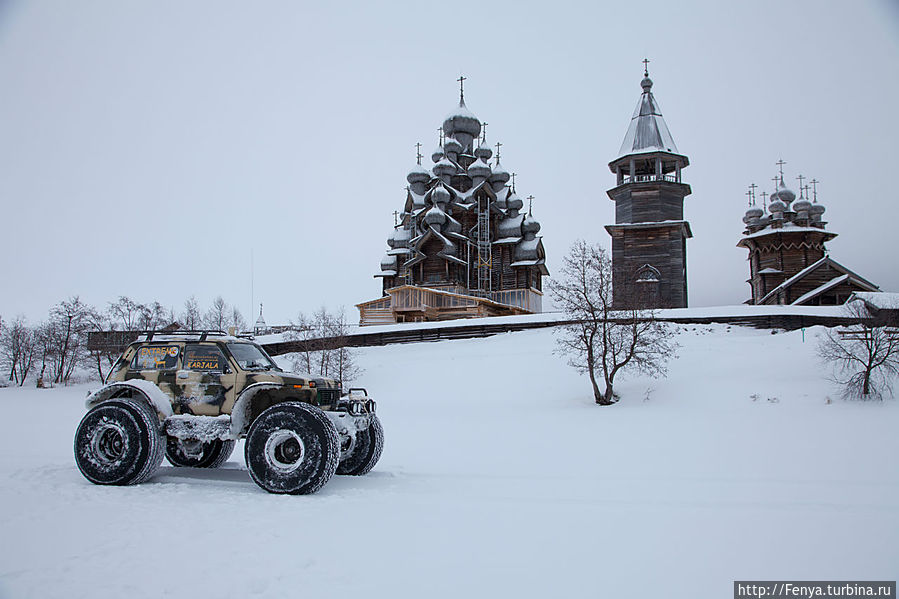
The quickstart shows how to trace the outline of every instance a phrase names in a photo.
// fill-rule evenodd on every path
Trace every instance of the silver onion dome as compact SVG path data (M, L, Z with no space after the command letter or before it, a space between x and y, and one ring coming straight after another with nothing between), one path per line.
M481 159L486 162L492 157L493 153L491 148L483 144L478 146L474 153L476 157Z
M420 165L415 165L408 174L406 178L408 183L413 184L417 182L421 183L425 183L429 181L431 177L430 173L425 168Z

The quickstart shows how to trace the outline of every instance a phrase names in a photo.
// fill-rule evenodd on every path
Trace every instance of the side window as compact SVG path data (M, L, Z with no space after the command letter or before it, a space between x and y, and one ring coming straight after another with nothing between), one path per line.
M227 364L223 355L217 347L212 345L187 345L185 349L184 364L184 369L205 372L222 372L226 370Z
M176 366L180 348L176 345L167 344L165 345L148 345L139 348L131 364L131 369L136 370L163 370L174 369Z

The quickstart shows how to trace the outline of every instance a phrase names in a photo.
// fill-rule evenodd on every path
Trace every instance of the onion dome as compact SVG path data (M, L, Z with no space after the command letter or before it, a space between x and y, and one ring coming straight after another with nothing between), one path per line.
M435 175L439 176L452 175L456 173L456 167L454 164L444 157L433 167L433 171Z
M816 221L820 221L821 217L826 209L822 204L818 203L813 203L809 209L809 213L812 220Z
M444 149L446 153L454 153L458 154L462 151L463 147L461 143L455 139L451 137L447 137L444 142Z
M467 170L469 176L487 178L492 172L490 167L483 159L480 158L470 165Z
M794 192L785 186L785 184L781 181L776 191L771 196L771 200L780 200L788 206L791 202L795 200L796 196Z
M524 220L521 227L522 233L527 236L528 235L535 235L539 232L541 227L538 221L531 216L527 215Z
M438 207L434 205L425 215L424 220L430 225L441 225L446 222L447 215Z
M503 168L501 164L497 164L489 178L489 181L492 183L496 182L504 184L508 182L511 177L509 173Z
M460 101L459 107L448 115L443 123L443 130L446 135L451 136L457 132L465 133L473 137L479 136L481 131L481 124L477 117L467 109L464 101Z
M381 260L380 265L382 271L395 270L397 265L397 257L394 255L384 255Z
M645 76L643 80L641 82L641 86L644 92L645 93L646 93L650 92L653 84L652 80L647 76Z
M488 146L482 144L476 149L474 153L476 157L481 159L486 162L491 158L493 154L492 149Z
M758 221L762 217L764 213L762 209L758 207L754 206L748 209L745 214L743 221L746 224L752 224Z
M511 210L520 210L523 206L523 201L513 192L507 199L506 203Z
M779 197L771 202L769 204L768 208L772 215L780 213L781 214L785 211L787 207L785 203L779 199Z
M430 173L425 168L420 165L415 165L414 169L411 169L406 178L410 184L419 183L425 183L429 181L431 177Z
M451 195L445 187L439 185L433 189L431 196L431 200L433 204L445 204L451 201Z
M812 205L813 204L806 199L802 198L793 204L793 210L798 213L804 212L808 213Z
M433 162L436 163L445 157L445 153L442 147L437 147L432 153L431 157Z

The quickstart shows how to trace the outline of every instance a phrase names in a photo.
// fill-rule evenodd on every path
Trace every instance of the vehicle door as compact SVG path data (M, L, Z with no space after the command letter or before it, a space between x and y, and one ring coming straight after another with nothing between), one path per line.
M176 412L213 416L220 415L222 406L229 398L233 398L236 374L234 370L218 346L213 343L186 343L181 368L177 373L176 384Z
M175 382L177 369L182 348L176 343L154 343L139 347L125 375L125 380L140 379L154 383L164 394L173 399L176 395Z

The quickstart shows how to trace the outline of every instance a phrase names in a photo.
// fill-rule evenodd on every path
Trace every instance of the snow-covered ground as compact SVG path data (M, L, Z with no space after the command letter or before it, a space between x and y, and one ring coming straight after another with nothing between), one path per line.
M899 567L899 402L863 403L839 401L813 355L817 329L784 333L715 325L680 328L681 352L665 380L630 378L619 385L624 400L608 409L593 405L588 383L553 354L552 330L536 330L477 339L361 349L362 382L378 401L388 442L381 463L366 477L336 477L315 496L273 496L259 489L244 470L241 445L223 470L207 471L166 467L145 485L121 488L94 486L81 477L72 460L72 442L88 388L0 390L5 429L0 446L0 597L482 597L729 597L734 579L896 580Z

